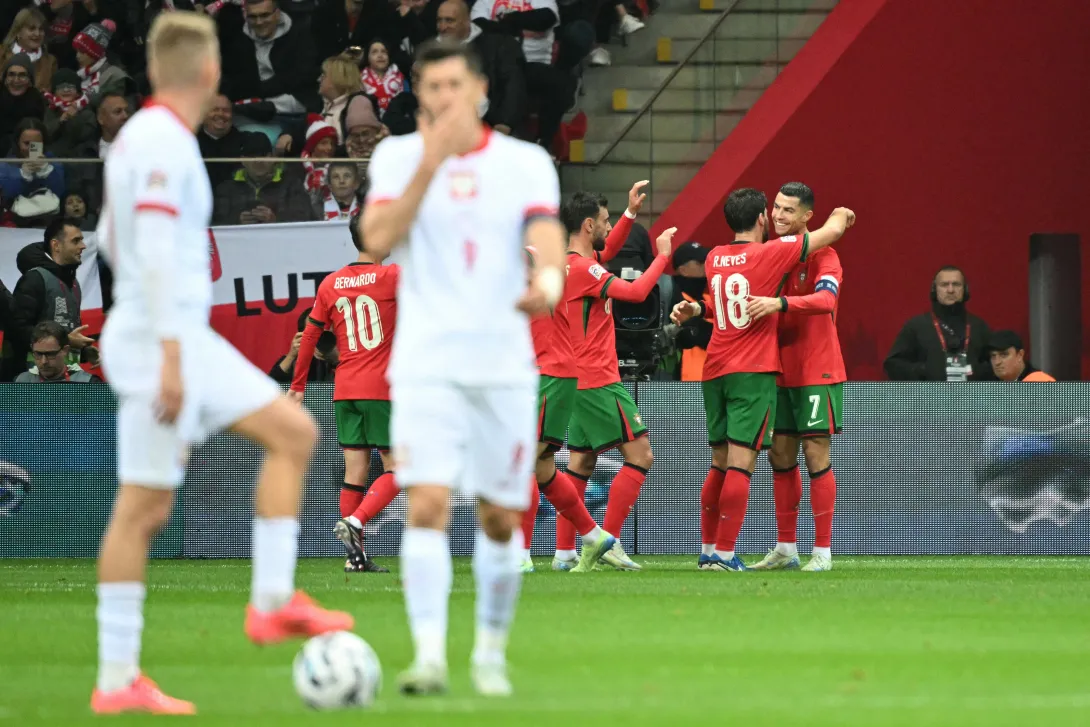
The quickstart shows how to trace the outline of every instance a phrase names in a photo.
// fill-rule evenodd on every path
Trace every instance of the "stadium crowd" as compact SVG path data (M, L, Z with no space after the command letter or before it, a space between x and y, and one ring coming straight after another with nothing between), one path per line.
M185 0L6 0L0 6L0 31L6 30L0 50L0 154L12 161L0 162L0 226L43 228L62 213L92 230L101 202L101 165L97 163L148 92L143 39L155 15L176 9L197 10L216 18L223 63L221 95L198 135L205 158L253 158L243 163L210 164L217 225L349 218L366 186L366 160L382 137L414 132L417 104L413 92L413 47L440 35L474 45L482 59L490 87L484 119L497 131L536 141L562 159L569 139L585 134L585 116L565 125L563 118L576 104L585 67L610 64L609 41L642 29L641 18L651 10L646 0L219 0L201 4ZM287 164L265 161L269 156L299 158L302 163ZM333 158L356 159L356 164L329 165ZM63 163L62 159L86 159L93 163Z

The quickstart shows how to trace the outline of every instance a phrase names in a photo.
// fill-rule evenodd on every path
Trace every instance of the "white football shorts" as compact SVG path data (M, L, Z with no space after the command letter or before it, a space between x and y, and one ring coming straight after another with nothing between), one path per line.
M515 510L525 510L530 504L530 479L536 455L536 421L537 383L498 387L468 386L445 382L395 384L391 392L392 404L391 438L398 482L407 487L415 485L440 485L454 488L498 506Z
M158 422L155 409L160 385L161 349L158 341L147 335L134 336L121 325L111 327L108 322L101 337L103 370L118 399L117 428L117 456L118 476L121 483L171 489L178 487L183 480L189 449L213 433L229 426L273 402L281 393L279 386L251 363L234 347L210 328L190 330L181 336L183 404L179 417L171 426Z

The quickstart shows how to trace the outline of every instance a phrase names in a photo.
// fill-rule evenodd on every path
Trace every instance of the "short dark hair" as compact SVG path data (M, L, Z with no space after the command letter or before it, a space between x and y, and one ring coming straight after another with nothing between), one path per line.
M94 105L96 116L98 111L109 98L119 98L124 101L127 107L132 108L128 98L124 94L117 91L109 91L99 96Z
M462 43L454 40L440 38L429 41L421 45L416 52L414 63L418 66L420 74L429 65L439 63L454 58L462 58L469 69L474 75L481 76L483 72L480 57L471 45Z
M51 241L61 239L66 227L73 227L80 230L80 222L64 216L55 218L45 227L43 243L47 252L51 251Z
M608 201L604 195L582 191L577 191L563 205L560 212L560 217L569 235L575 233L581 228L584 221L589 218L596 220L601 208L608 208Z
M25 117L18 122L14 128L12 138L13 142L18 143L24 131L33 130L37 131L42 135L43 141L47 141L47 130L43 121L37 118L31 117Z
M788 182L779 189L780 193L787 197L791 197L799 199L800 205L807 209L813 209L814 205L814 195L812 189L804 183L798 182Z
M326 178L331 178L333 168L348 168L353 172L357 180L360 181L362 177L356 162L345 159L343 160L333 161L328 164Z
M361 229L361 212L358 211L351 215L349 222L349 230L354 247L360 252L364 252L364 244Z
M767 196L759 190L751 188L739 188L730 193L723 208L724 216L729 227L736 233L747 232L755 227L760 216L767 212Z
M69 345L68 335L64 327L52 320L46 320L40 322L33 327L31 334L31 345L47 338L54 338L62 349Z

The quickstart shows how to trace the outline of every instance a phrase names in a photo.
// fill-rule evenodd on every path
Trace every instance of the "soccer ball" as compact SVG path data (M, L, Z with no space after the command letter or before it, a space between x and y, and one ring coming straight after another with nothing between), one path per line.
M293 662L293 678L296 691L304 702L313 709L324 710L370 706L381 688L382 680L381 666L376 653L368 643L354 633L339 631L318 636L306 641Z

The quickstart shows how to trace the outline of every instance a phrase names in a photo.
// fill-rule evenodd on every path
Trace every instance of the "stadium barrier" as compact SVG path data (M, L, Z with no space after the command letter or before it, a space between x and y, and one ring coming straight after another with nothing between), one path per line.
M845 433L834 440L833 461L839 485L833 551L848 554L1089 554L1090 538L1090 424L1080 417L1090 409L1090 384L859 384L845 387ZM94 557L116 488L114 400L106 385L0 385L0 557ZM699 491L711 458L705 439L700 387L687 382L628 383L649 428L656 461L622 537L629 551L641 554L696 554L699 550ZM233 435L219 434L195 450L171 524L155 543L154 556L201 558L249 556L252 490L259 462L258 449ZM309 475L301 532L302 556L336 556L343 552L330 533L336 519L342 460L336 443L330 385L311 385L305 400L321 424L321 444ZM770 469L762 456L753 484L750 505L738 549L744 553L761 553L775 542ZM370 527L367 550L377 556L396 555L405 507L403 494ZM616 452L603 454L587 495L593 513L600 521L610 480L621 464ZM472 549L473 502L456 496L451 537L454 552L465 555ZM534 543L536 554L552 553L553 509L543 502ZM813 535L808 500L804 496L800 518L799 544L807 551ZM18 469L29 472L29 490L23 493Z

